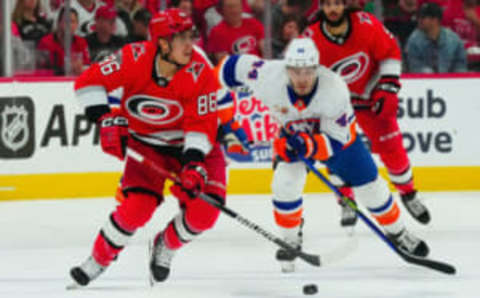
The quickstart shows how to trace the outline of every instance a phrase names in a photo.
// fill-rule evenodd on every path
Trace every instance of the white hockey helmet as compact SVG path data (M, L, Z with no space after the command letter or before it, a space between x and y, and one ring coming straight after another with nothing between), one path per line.
M289 44L285 53L286 66L291 67L311 67L319 65L319 53L313 41L309 38L294 38Z

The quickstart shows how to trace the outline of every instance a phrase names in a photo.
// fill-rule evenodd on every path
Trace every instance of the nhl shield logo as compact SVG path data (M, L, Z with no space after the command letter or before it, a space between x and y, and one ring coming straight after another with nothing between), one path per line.
M1 137L4 145L8 148L15 152L25 146L28 140L29 136L29 129L27 123L28 117L28 113L24 106L16 107L18 106L12 106L10 107L7 105L1 114L3 126L2 125Z
M23 158L31 156L33 154L34 146L34 115L33 102L30 98L24 97L20 97L16 98L0 98L0 157L11 158Z

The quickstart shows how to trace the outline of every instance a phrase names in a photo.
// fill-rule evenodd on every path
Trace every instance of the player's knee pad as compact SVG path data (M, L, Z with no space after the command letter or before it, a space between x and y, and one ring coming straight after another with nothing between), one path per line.
M185 224L188 229L195 233L199 233L209 229L213 227L219 216L220 210L208 203L200 199L195 199L187 203L184 213ZM211 197L223 204L224 200L223 198L213 194L207 194Z
M136 190L134 191L128 191L125 199L117 208L114 214L114 216L120 226L126 230L133 231L140 227L144 226L149 221L162 198L157 194L147 190Z
M378 208L384 204L388 201L391 195L386 182L381 176L377 176L377 178L371 182L354 188L354 193L358 200L368 208Z
M305 166L302 162L291 163L279 162L274 172L273 180L271 185L273 194L276 201L287 202L294 201L301 197L305 185L307 172Z

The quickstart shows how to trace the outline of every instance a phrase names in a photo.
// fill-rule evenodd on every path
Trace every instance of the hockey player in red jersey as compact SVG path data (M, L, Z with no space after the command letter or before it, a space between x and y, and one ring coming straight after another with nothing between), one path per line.
M424 224L430 222L430 216L428 210L419 199L414 184L410 162L402 142L402 137L397 120L398 99L397 94L401 86L399 79L401 71L401 53L398 45L393 35L372 15L365 12L347 10L343 0L322 0L319 20L307 28L304 35L313 39L320 53L320 63L330 68L342 76L347 83L349 88L358 123L370 141L372 152L377 153L388 170L390 180L397 189L406 208L415 219ZM356 221L356 214L346 206L342 206L342 225L354 225ZM351 189L336 177L332 177L343 193L350 197L354 196Z
M171 186L171 191L179 201L180 211L154 239L150 262L151 275L154 281L164 281L169 275L171 261L177 250L203 232L213 227L219 215L219 210L195 196L200 192L204 192L224 203L225 198L226 165L223 154L216 140L218 123L216 105L218 86L212 67L201 51L193 47L192 20L175 8L153 15L150 25L151 41L130 44L101 63L93 65L75 81L75 92L89 119L100 126L100 138L103 151L125 161L122 183L124 199L111 214L96 238L91 256L85 262L71 270L70 274L76 284L84 286L97 277L114 261L137 229L145 225L150 219L156 208L162 204L165 178L136 160L126 155L127 149L136 151L158 166L178 175L182 183ZM107 93L121 87L123 94L119 113L112 110L108 107Z

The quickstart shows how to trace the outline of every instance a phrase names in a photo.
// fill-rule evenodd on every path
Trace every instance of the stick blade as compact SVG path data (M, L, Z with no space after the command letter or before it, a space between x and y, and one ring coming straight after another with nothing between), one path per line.
M453 265L443 262L427 258L423 258L419 257L409 254L404 251L400 249L398 249L398 253L406 262L429 268L446 274L452 274L450 275L456 274L456 269Z

